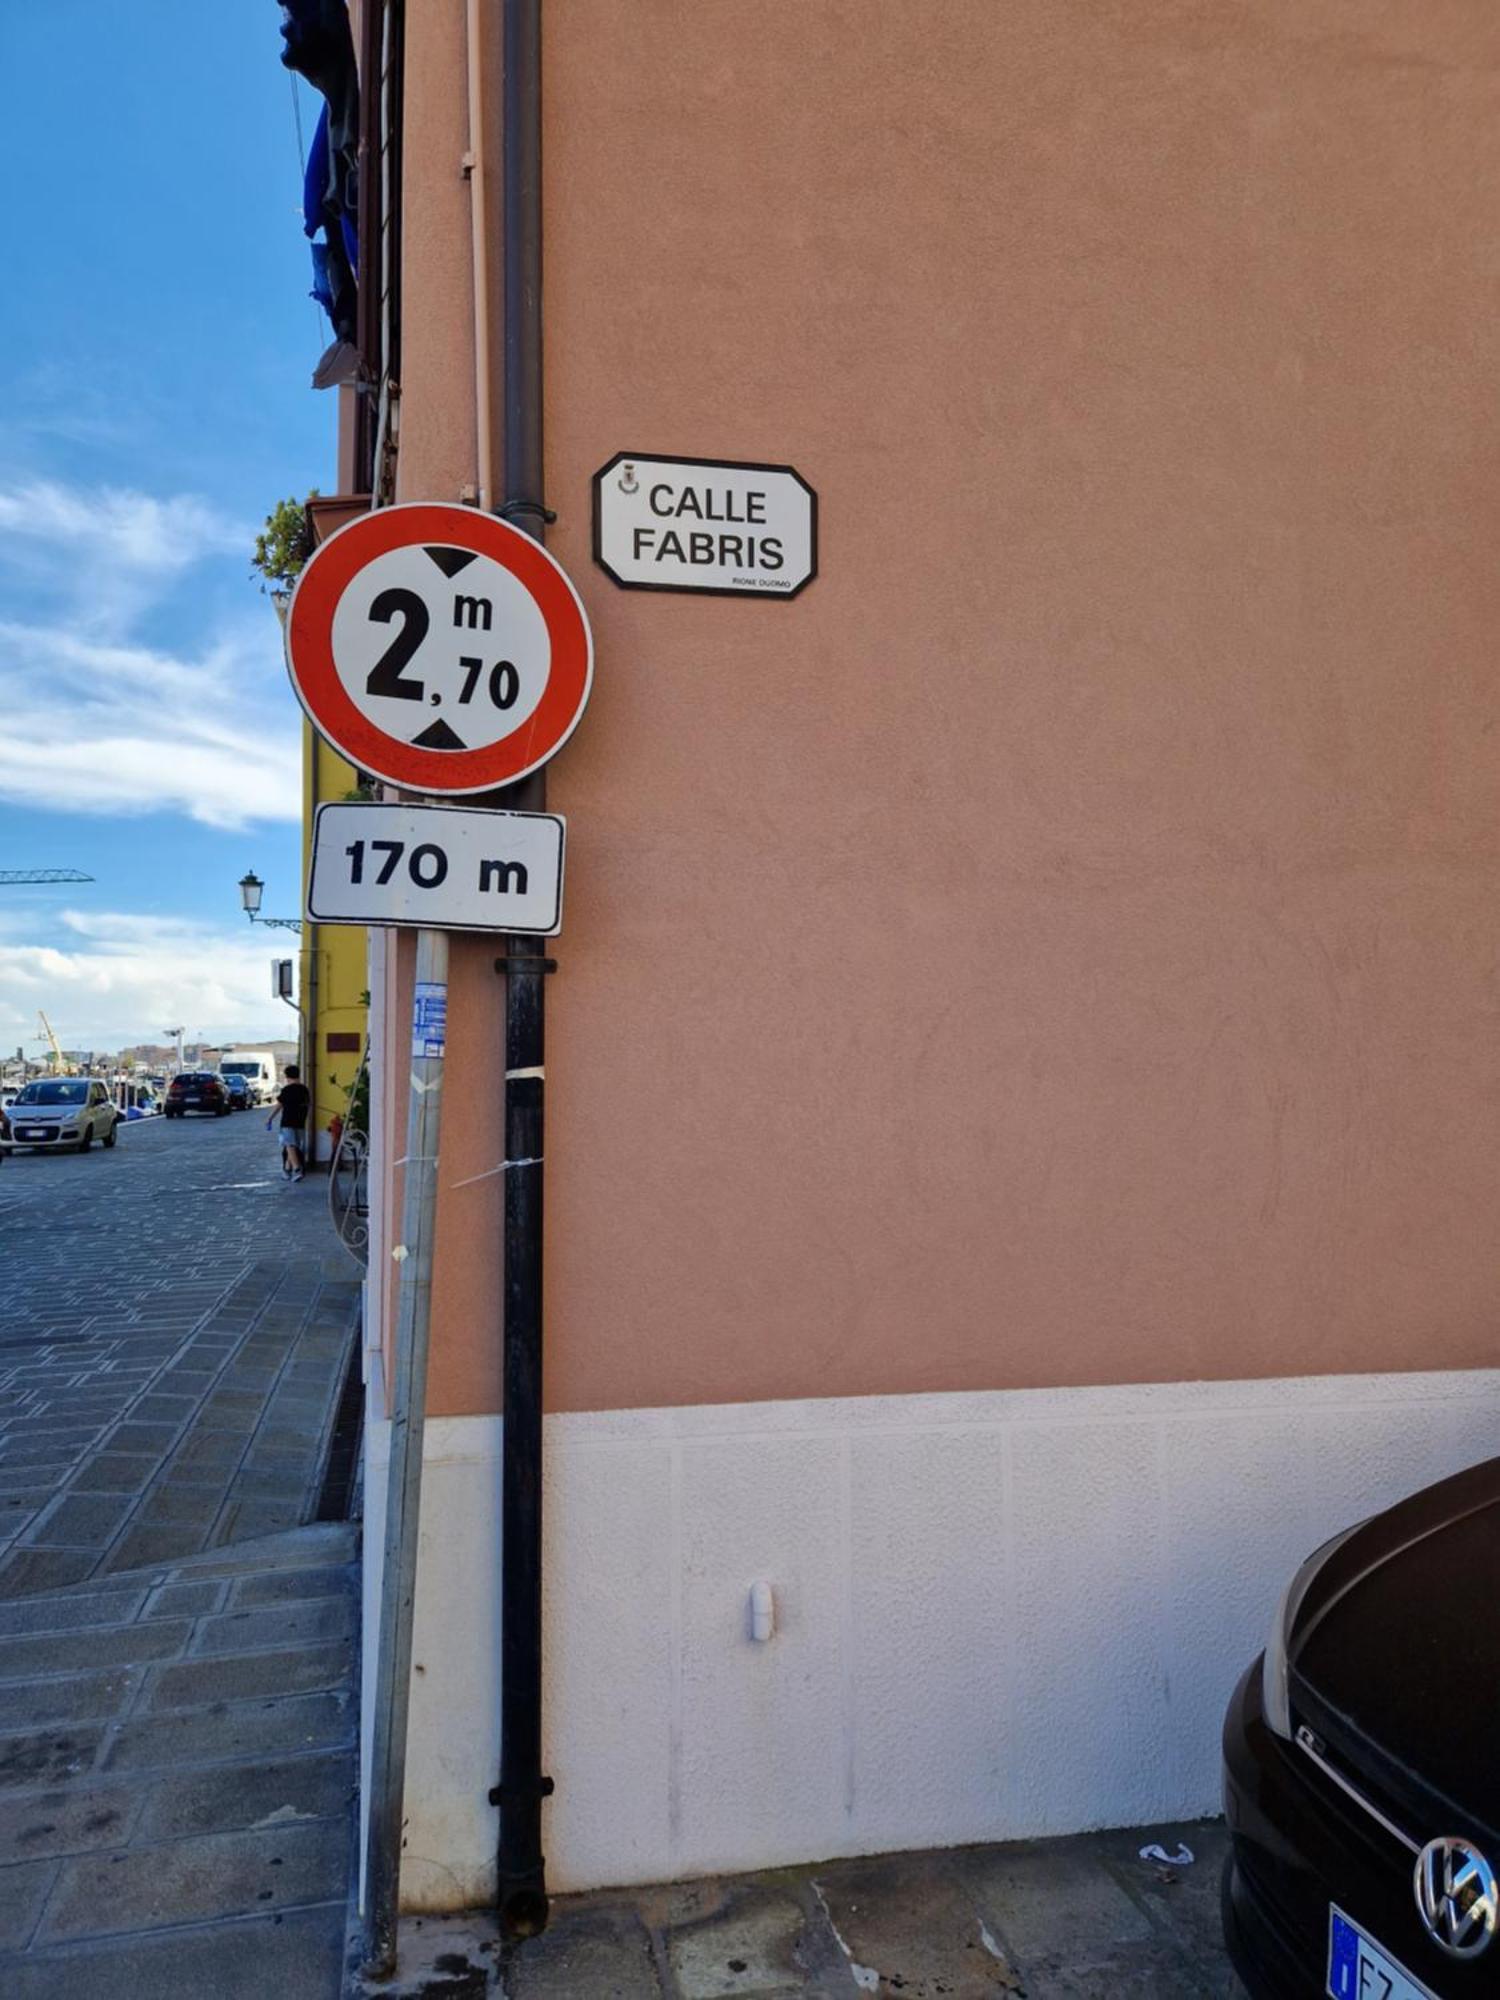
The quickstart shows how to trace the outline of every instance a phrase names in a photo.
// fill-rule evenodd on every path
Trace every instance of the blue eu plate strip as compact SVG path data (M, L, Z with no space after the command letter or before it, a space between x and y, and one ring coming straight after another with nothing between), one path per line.
M1328 1990L1338 2000L1358 2000L1357 1990L1359 1951L1357 1934L1351 1925L1335 1910L1331 1917L1331 1933Z

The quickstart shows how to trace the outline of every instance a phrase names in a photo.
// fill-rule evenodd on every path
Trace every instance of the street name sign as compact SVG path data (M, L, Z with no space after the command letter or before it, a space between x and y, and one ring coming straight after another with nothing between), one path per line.
M333 534L309 560L294 589L287 617L287 661L295 693L316 730L357 768L405 789L433 794L468 794L512 783L547 762L570 737L588 700L593 670L592 636L582 602L565 571L538 542L497 517L456 505L414 503L372 510Z
M679 460L648 453L617 453L594 477L594 559L624 588L790 599L806 586L817 572L817 499L813 490L792 467L723 460Z
M565 821L561 816L467 807L404 804L328 803L316 810L306 909L309 921L446 930L556 935L561 927Z

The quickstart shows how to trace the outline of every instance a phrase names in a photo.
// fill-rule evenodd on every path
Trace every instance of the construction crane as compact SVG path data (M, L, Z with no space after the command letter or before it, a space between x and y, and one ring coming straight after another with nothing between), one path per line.
M60 1076L72 1073L56 1036L45 1014L39 1010L38 1018L44 1035L50 1046L52 1054L52 1073Z
M90 882L96 879L90 875L74 869L43 869L39 870L0 870L0 886Z

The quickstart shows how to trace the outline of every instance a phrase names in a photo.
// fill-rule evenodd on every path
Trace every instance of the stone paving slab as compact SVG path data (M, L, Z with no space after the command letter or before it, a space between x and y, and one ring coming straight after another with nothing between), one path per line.
M0 1737L0 1993L8 2000L234 2000L337 2000L352 1847L357 1721L351 1618L357 1592L357 1529L327 1523L122 1578L118 1582L0 1603L0 1715L7 1721L79 1710L87 1719L14 1729ZM285 1635L301 1621L340 1635L304 1644ZM76 1672L80 1649L93 1647L95 1666ZM239 1593L251 1601L241 1613L229 1608Z
M801 1868L557 1899L545 1934L508 1951L499 1944L492 1915L403 1921L399 1976L382 1984L351 1979L349 1993L370 2000L414 2000L436 1993L529 2000L850 2000L869 1994L893 2000L1244 2000L1223 1951L1217 1925L1218 1882L1227 1840L1222 1823L1139 1828L1058 1840L838 1860ZM1190 1866L1165 1867L1141 1861L1139 1849L1153 1841L1175 1854L1184 1842L1196 1857Z
M117 1846L129 1835L141 1805L141 1798L124 1785L104 1785L66 1790L25 1791L0 1798L0 1866L8 1866L12 1859L46 1858Z
M336 2000L340 1983L343 1898L334 1904L255 1920L162 1930L131 1941L127 1948L114 1939L29 1954L7 1972L6 2000Z
M813 1886L846 1961L839 1969L847 1983L854 1964L878 1970L881 1980L915 2000L946 1993L958 2000L990 2000L1020 1991L1019 1977L976 1900L962 1870L946 1855L914 1855L833 1865L818 1872ZM1053 1942L1058 1941L1053 1907Z
M19 1155L5 1160L0 1191L0 1601L185 1558L204 1549L278 1533L310 1518L356 1328L359 1274L333 1237L321 1178L290 1186L277 1175L262 1121L252 1113L225 1120L141 1121L122 1129L118 1147L79 1155Z
M349 1802L350 1776L347 1754L341 1749L332 1752L261 1761L250 1768L238 1765L168 1775L157 1782L145 1801L139 1828L142 1838L157 1840L232 1830L259 1823L276 1824L305 1819L337 1818Z
M151 1717L119 1724L101 1750L100 1767L112 1773L157 1769L169 1770L215 1761L246 1762L274 1755L347 1747L355 1738L358 1717L347 1694L316 1694L275 1699L253 1699L233 1704L215 1703L210 1710Z

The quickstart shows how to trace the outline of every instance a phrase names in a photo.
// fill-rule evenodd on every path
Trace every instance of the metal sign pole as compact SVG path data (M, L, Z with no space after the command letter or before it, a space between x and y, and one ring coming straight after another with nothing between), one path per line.
M430 1305L449 938L445 932L420 930L417 943L401 1242L393 1253L398 1265L398 1307L376 1684L365 1895L365 1970L374 1978L390 1975L396 1962L405 1778L430 1323Z
M300 573L286 616L287 664L297 696L319 736L373 777L409 792L468 795L527 782L565 744L583 714L593 678L593 640L578 590L535 534L473 508L413 501L369 510L324 541ZM377 1675L366 1898L369 1965L388 1972L395 1959L426 1367L442 1043L440 1031L416 1039L408 1130L393 1418ZM523 1645L532 1667L509 1677L510 1721L502 1720L502 1820L499 1867L511 1935L540 1929L547 1913L540 1852L540 1596L534 1586L504 1608L506 1654ZM540 1171L539 1156L520 1201L508 1204L507 1270L526 1276L527 1302L516 1301L508 1274L508 1329L535 1348L524 1371L507 1366L504 1502L510 1520L539 1535L540 1482L518 1478L517 1448L524 1440L534 1469L540 1459ZM538 84L540 0L506 0L506 78L526 83L530 174L516 201L530 219L521 244L507 227L507 327L518 281L531 296L524 347L539 368L540 142ZM449 827L440 838L356 838L343 849L345 888L427 896L447 880ZM507 364L507 512L541 518L539 373ZM500 935L552 934L559 916L556 894L545 899L541 923L522 904L533 873L522 853L509 848L472 853L471 895L494 910ZM447 937L439 904L421 907L415 1028L425 1030L424 995L445 995ZM523 1108L511 1085L541 1080L539 1058L509 1062L507 1126ZM510 1006L529 982L539 1031L541 979L510 981ZM561 821L546 815L559 891ZM535 411L518 445L510 405ZM460 898L460 921L473 922L474 903Z

